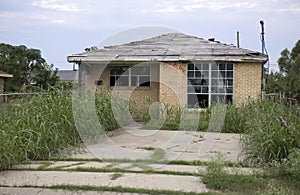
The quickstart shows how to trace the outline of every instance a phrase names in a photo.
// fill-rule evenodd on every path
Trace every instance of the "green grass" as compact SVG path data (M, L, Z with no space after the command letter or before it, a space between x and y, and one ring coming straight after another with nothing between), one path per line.
M115 180L123 176L123 174L121 173L113 173L111 176L111 180Z
M1 139L0 146L0 170L4 170L9 168L13 165L26 160L48 159L55 154L58 154L64 147L80 145L80 138L75 127L73 118L71 97L69 92L60 92L56 90L52 90L47 96L33 96L30 100L26 99L21 99L11 102L5 109L0 111L0 135Z
M118 186L96 186L84 185L80 186L74 185L64 185L44 186L33 186L25 185L20 187L37 188L56 189L74 191L93 191L100 192L107 191L111 192L132 193L148 194L153 195L161 194L170 195L211 195L216 194L218 193L212 192L199 193L191 192L177 191L169 190L149 189L138 188L134 188Z
M47 95L37 95L30 98L18 99L4 105L0 111L0 171L8 169L14 165L29 160L47 160L53 157L61 155L64 148L71 147L77 147L81 144L82 140L89 141L95 141L100 136L102 136L104 131L110 131L120 127L114 118L111 106L111 98L109 94L101 92L92 93L87 91L81 91L72 94L71 91L63 91L55 89L50 89ZM117 108L122 114L126 101L121 98L117 98L119 104ZM92 106L96 108L95 117L96 121L89 121L89 111L92 110ZM78 117L74 121L74 116Z
M263 102L253 102L247 105L244 109L246 109L243 114L246 119L244 120L245 132L242 136L241 139L243 147L243 153L245 160L251 163L270 163L274 161L281 161L288 158L289 154L294 150L300 148L300 108L299 106L292 108L287 107L284 102L261 101ZM288 126L287 128L283 126L278 118L280 115L286 122Z
M295 175L297 177L291 177L286 170L287 169L286 165L282 165L276 166L262 167L263 171L258 173L248 174L243 174L237 170L235 172L231 173L226 172L224 168L225 166L222 156L217 155L213 162L209 163L205 171L200 172L201 177L201 181L210 189L217 190L225 193L226 194L259 194L263 195L268 194L276 195L287 194L299 194L300 190L299 175L299 164L297 168L295 168L295 164L289 164L288 167L290 168L297 169Z

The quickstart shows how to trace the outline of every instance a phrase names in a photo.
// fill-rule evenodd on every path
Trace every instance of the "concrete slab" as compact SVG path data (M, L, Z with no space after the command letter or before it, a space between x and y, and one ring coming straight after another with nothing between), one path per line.
M84 191L78 190L80 191L61 190L52 189L42 188L38 188L10 187L0 187L0 195L61 195L97 195L95 194L104 195L141 195L143 194L131 193L111 192L88 191Z
M149 159L154 151L144 150L141 148L159 148L163 150L165 154L165 158L168 160L185 160L190 161L195 160L206 161L210 161L212 156L216 153L222 153L227 161L239 162L239 155L241 151L240 138L239 134L220 133L210 132L169 131L161 130L142 130L134 129L132 130L120 130L112 136L100 141L100 143L86 146L83 151L79 154L74 153L69 156L72 158L99 158L103 159L107 158L112 159L119 159L126 158L134 160L139 159Z
M26 185L29 186L42 186L46 187L48 186L68 184L71 185L80 185L103 186L119 186L132 188L155 189L174 190L178 191L193 192L206 192L208 191L203 183L201 183L199 177L191 176L166 175L158 174L144 174L128 173L124 173L119 177L115 179L112 179L113 173L105 173L83 172L71 172L49 171L5 171L0 173L0 186L21 187Z

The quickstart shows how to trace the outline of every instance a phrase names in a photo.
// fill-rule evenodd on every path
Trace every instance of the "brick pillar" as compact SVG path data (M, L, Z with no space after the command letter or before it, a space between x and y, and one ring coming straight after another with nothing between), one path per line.
M187 102L187 84L186 69L186 65L185 63L175 62L170 62L166 63L162 62L161 64L160 62L160 86L159 99L162 103L173 106L186 106Z

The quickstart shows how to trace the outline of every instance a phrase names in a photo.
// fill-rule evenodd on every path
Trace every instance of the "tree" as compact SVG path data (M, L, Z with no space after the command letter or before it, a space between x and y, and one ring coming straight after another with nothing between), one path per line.
M278 59L278 63L280 68L280 72L278 73L273 74L269 75L269 78L267 84L266 89L268 93L279 92L283 92L289 97L298 98L296 99L300 100L300 40L297 41L297 42L291 51L291 53L288 49L284 49L281 53L281 57Z
M281 53L281 57L278 60L278 64L281 72L283 73L287 73L291 66L291 54L289 50L288 49L284 49Z
M33 82L36 85L45 89L50 85L54 85L58 81L58 77L56 76L57 70L53 70L53 65L47 64L45 59L41 55L41 51L37 49L30 49L23 45L18 46L14 46L4 43L0 43L0 70L13 74L13 78L6 80L4 88L5 91L9 91L11 92L18 91L24 86L30 86Z

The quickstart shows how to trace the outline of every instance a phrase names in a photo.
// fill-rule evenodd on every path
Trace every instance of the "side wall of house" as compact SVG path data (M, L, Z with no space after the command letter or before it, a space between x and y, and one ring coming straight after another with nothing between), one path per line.
M233 100L235 105L241 105L248 102L250 100L257 99L260 97L261 93L261 82L262 64L260 63L235 63L234 66L234 95Z
M170 62L166 63L162 62L160 64L160 84L159 101L164 104L172 106L185 106L187 102L187 86L186 67L186 63L174 62Z

